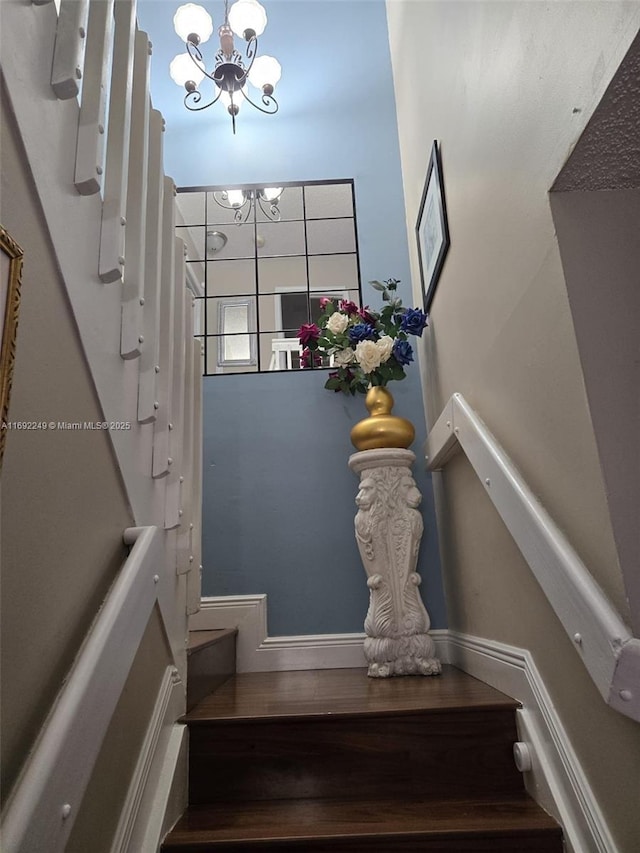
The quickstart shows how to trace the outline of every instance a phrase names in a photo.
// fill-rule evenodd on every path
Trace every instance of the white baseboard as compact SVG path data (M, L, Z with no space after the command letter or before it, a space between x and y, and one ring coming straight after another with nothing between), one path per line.
M184 686L175 667L169 666L166 670L159 690L154 709L125 801L110 853L154 853L158 850L167 818L173 823L186 806L186 755L184 765L184 801L177 804L176 814L168 814L176 771L180 773L179 758L186 736L186 726L174 722L184 712L185 698Z
M519 739L528 745L532 758L532 770L524 774L525 783L531 796L560 822L563 827L567 851L574 853L619 853L585 774L572 747L530 652L503 644L449 631L448 636L449 659L452 664L519 701L523 707L517 712Z
M238 627L236 672L278 671L335 668L361 668L367 666L363 649L365 633L355 633L270 637L267 634L267 594L256 595L228 596L202 598L200 611L190 618L190 630L202 630ZM446 654L441 635L446 632L431 631L438 655L443 662L447 662Z

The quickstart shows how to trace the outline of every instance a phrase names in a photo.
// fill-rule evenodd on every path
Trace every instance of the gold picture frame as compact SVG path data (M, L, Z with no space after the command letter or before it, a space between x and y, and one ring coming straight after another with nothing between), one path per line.
M20 301L20 294L24 251L9 234L4 227L0 225L0 327L2 331L0 354L0 467L2 463L7 430L9 404L15 359L16 338Z

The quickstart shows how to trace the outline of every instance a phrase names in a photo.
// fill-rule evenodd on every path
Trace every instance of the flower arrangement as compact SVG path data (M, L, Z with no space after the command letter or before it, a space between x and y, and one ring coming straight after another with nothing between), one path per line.
M303 324L297 334L302 346L301 367L308 368L321 366L327 358L337 369L329 373L325 386L328 390L353 394L366 393L370 386L383 386L392 380L405 379L405 367L413 361L413 350L409 340L410 335L420 336L427 325L427 317L421 309L403 307L396 293L399 280L391 278L384 282L370 281L371 286L382 294L382 300L387 304L378 312L367 307L361 308L351 301L343 299L336 301L326 297L320 300L322 311L317 323Z

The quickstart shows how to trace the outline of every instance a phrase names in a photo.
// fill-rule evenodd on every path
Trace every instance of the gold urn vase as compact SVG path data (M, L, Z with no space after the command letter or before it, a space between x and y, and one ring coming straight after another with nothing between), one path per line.
M381 448L409 448L415 437L415 429L409 420L391 414L394 402L393 397L386 387L380 386L373 386L366 393L365 404L370 416L357 423L352 429L350 435L352 444L360 451Z

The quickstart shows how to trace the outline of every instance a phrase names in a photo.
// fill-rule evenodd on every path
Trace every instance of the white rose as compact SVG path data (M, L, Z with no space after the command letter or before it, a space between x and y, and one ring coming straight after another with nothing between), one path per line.
M380 353L380 363L383 364L388 360L392 352L394 341L390 336L384 335L375 343Z
M355 351L356 360L360 365L364 373L368 374L380 366L381 362L381 354L380 350L375 342L370 340L360 341L356 346Z
M352 348L348 348L340 351L337 351L334 355L334 361L335 365L339 367L346 366L354 362L356 358L355 352Z
M349 319L346 315L339 312L334 312L329 318L326 327L329 331L336 335L344 332L349 324Z

